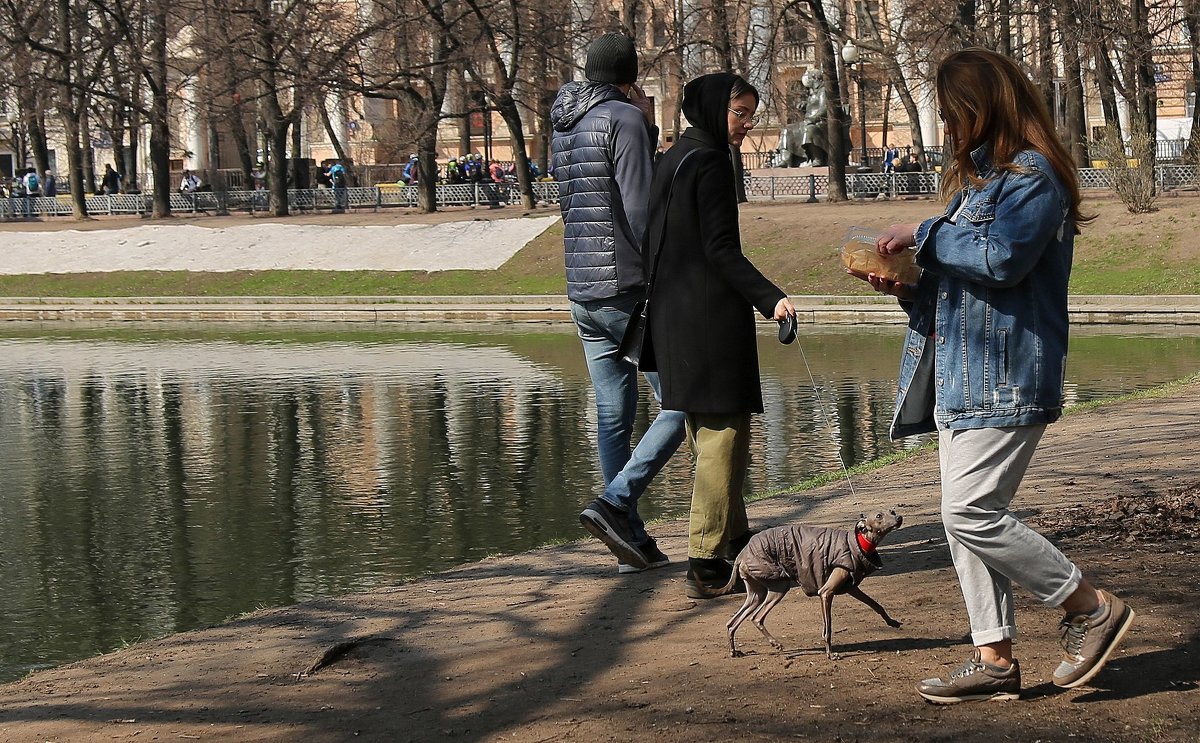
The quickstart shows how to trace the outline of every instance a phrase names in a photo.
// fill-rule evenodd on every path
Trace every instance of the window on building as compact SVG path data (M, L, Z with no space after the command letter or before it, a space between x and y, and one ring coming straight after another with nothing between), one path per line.
M1196 91L1193 89L1189 89L1185 98L1186 117L1190 118L1194 117L1196 102ZM1188 88L1192 88L1192 84L1189 84Z

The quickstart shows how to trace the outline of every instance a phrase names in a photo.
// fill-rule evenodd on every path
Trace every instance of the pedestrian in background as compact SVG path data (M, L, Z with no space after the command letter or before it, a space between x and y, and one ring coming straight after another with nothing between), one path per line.
M122 178L121 174L116 171L111 164L105 164L105 174L104 172L101 182L102 193L106 195L115 195L120 193Z
M638 500L650 482L677 449L683 438L683 415L662 409L634 448L630 450L638 396L638 367L618 356L618 347L634 308L645 292L645 269L640 245L646 229L647 200L652 174L652 144L658 137L649 116L649 103L636 83L639 62L632 39L618 33L607 33L594 40L588 48L584 81L567 82L560 90L552 107L552 166L561 191L567 290L574 322L582 342L596 400L598 448L605 489L580 515L581 522L617 556L619 573L666 566L670 560L647 533L638 511ZM660 398L658 374L644 374L656 397Z
M949 205L943 214L918 224L892 225L877 238L878 252L888 255L916 246L916 261L924 271L917 285L900 284L871 274L857 274L876 289L899 297L910 318L899 378L892 438L937 431L942 485L941 509L944 528L970 621L974 656L946 676L921 681L918 694L935 703L1018 698L1022 675L1011 645L1017 634L1012 585L1018 583L1045 605L1062 608L1064 658L1051 677L1055 685L1071 688L1087 683L1101 670L1132 624L1135 614L1121 599L1093 586L1056 546L1019 520L1009 508L1047 425L1061 417L1069 325L1067 295L1075 235L1083 217L1075 163L1060 141L1042 95L1012 59L975 47L950 54L937 69L936 91L950 155L943 173L942 192Z

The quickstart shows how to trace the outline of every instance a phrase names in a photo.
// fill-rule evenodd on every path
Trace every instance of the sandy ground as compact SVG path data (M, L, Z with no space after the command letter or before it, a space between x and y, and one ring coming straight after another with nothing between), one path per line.
M108 222L108 228L81 230L69 220L46 220L31 229L6 229L6 249L0 252L0 274L78 273L137 270L217 272L270 269L420 271L463 269L496 269L559 218L550 215L522 218L514 211L513 218L479 219L436 224L327 224L281 223L247 219L128 225L130 220Z
M593 539L486 561L383 590L251 614L228 624L147 642L0 686L0 742L197 741L781 741L1038 741L1196 742L1200 721L1200 627L1194 587L1200 579L1194 538L1167 537L1153 530L1119 536L1098 527L1116 518L1110 503L1120 494L1151 498L1198 484L1200 467L1194 424L1200 414L1200 384L1160 398L1118 403L1069 416L1048 430L1015 509L1054 537L1093 580L1125 597L1139 614L1129 639L1092 686L1062 691L1048 681L1060 654L1056 613L1017 593L1024 694L1021 701L936 707L922 702L912 689L916 680L944 672L967 656L966 622L937 513L936 451L855 477L856 498L843 483L754 503L749 511L755 528L798 521L845 526L865 508L896 507L907 521L880 549L885 568L863 584L904 626L893 630L849 598L834 603L834 643L842 658L830 662L820 647L818 602L794 590L771 615L769 624L786 649L775 653L748 624L738 636L747 657L730 658L723 624L740 603L731 597L698 602L684 597L686 520L656 524L651 530L675 562L663 569L619 577L605 548Z

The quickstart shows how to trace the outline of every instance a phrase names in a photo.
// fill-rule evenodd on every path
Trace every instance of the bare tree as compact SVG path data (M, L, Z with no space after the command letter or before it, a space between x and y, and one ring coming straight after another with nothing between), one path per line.
M1184 0L1184 6L1185 16L1184 20L1187 28L1187 36L1190 42L1191 87L1194 96L1200 95L1200 0ZM1200 163L1200 106L1193 103L1192 120L1188 143L1184 158L1186 162L1194 164Z
M86 92L95 80L95 65L85 74L85 60L95 60L99 46L89 31L92 27L88 13L88 4L79 0L54 0L53 5L19 3L14 0L3 0L0 4L0 28L4 29L5 40L11 45L20 45L46 58L46 82L57 89L57 106L65 128L68 163L67 167L73 215L81 219L87 217L83 179L83 149L80 142L83 118L87 115Z
M223 55L238 61L226 67L240 76L228 81L227 92L240 106L249 99L253 104L258 123L266 141L270 212L277 217L289 214L287 193L289 176L287 156L290 130L301 122L303 110L334 82L344 78L343 68L355 53L366 32L355 22L354 8L333 0L230 0L212 7L229 16L228 33L207 41L206 50L209 61Z
M364 36L363 49L351 60L351 74L340 84L349 92L393 102L402 118L411 125L398 138L400 145L414 145L418 155L418 205L423 212L436 212L437 150L437 131L446 97L451 59L457 48L454 34L443 33L443 29L454 26L456 19L447 17L447 3L442 0L385 0L376 6L376 17L366 20L372 27Z

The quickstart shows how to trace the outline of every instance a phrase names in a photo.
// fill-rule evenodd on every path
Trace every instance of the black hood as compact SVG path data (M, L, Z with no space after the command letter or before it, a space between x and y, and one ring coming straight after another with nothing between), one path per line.
M730 95L739 76L729 73L715 73L701 76L686 83L681 111L692 126L705 132L719 143L728 142L729 137L728 113L730 102Z
M609 83L600 83L588 81L573 81L565 84L560 90L551 108L550 117L553 128L557 131L563 132L571 130L587 112L600 103L612 100L627 102L628 98L616 87Z

